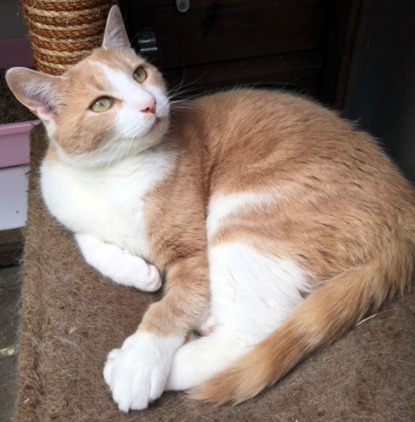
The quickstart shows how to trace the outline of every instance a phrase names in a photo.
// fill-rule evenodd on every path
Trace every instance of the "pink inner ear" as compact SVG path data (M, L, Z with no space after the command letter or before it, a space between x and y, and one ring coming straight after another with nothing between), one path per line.
M27 101L26 105L44 122L56 124L57 122L57 113L53 105L56 100L57 94L57 85L53 83L46 83L43 81L33 81L31 86L27 85L26 97Z
M49 107L44 104L40 103L35 100L31 100L27 105L31 110L34 114L36 114L39 118L40 119L46 123L51 123L55 125L57 124L57 115L55 111L50 107Z
M52 123L55 125L57 124L57 116L55 112L49 108L48 108L41 106L35 112L36 115L43 121L47 122Z

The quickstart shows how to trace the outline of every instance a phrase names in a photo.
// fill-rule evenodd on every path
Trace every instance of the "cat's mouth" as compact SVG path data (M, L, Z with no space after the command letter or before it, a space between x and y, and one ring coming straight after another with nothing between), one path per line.
M147 133L149 134L153 134L157 133L161 131L163 132L166 128L166 118L163 116L155 116L153 121Z
M142 138L149 136L152 138L159 138L165 131L168 125L168 119L164 116L159 116L155 115L148 119L144 127L141 127L141 134L137 133L135 137Z
M154 121L151 127L150 131L151 131L157 127L157 125L158 127L161 121L161 118L156 116Z

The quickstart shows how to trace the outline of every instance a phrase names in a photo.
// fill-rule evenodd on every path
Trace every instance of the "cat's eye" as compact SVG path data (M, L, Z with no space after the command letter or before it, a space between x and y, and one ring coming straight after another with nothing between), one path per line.
M102 97L97 100L91 105L90 109L95 112L99 113L104 112L108 110L113 106L113 102L110 98L106 97Z
M142 66L138 66L133 75L134 80L139 83L143 83L146 79L147 78L147 74L145 70Z

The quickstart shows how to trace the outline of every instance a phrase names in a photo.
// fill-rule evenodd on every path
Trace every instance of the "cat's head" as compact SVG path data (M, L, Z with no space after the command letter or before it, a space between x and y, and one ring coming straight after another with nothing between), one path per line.
M158 144L167 130L169 119L169 105L165 84L159 72L131 49L119 9L115 5L109 13L102 46L78 63L72 66L61 76L52 76L24 68L12 68L6 74L7 83L17 99L27 107L43 121L50 140L55 147L60 159L78 165L85 166L106 165L111 162L142 151Z

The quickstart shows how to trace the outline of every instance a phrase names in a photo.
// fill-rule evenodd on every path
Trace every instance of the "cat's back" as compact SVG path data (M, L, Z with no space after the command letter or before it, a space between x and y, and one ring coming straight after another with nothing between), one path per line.
M338 114L305 97L276 90L250 89L240 89L204 96L190 102L182 109L173 112L172 117L173 132L178 133L193 153L202 156L208 167L213 165L216 172L230 172L235 174L237 167L240 171L242 179L249 179L252 175L266 173L275 180L276 176L281 178L290 177L301 178L301 175L313 175L322 179L337 177L367 178L376 183L381 181L408 185L395 166L371 136L360 130L353 124L339 117Z
M309 150L311 146L318 147L322 150L329 144L343 142L347 137L350 146L356 143L357 132L352 124L343 120L334 112L303 96L277 90L253 89L236 89L203 96L189 102L183 107L172 111L173 131L178 131L193 143L198 143L213 154L226 154L237 150L244 153L255 152L256 157L276 149L281 156L290 152L297 154L302 151ZM366 142L363 147L373 147Z
M277 192L280 198L285 198L285 202L292 213L295 207L301 215L311 207L321 215L333 213L352 216L377 214L380 226L400 218L406 213L411 221L415 221L414 210L415 203L413 190L394 164L371 137L351 123L339 117L336 113L304 97L278 91L242 89L205 96L195 100L173 117L173 124L187 144L191 162L199 163L196 171L205 174L208 197L219 192L224 193L270 191Z

